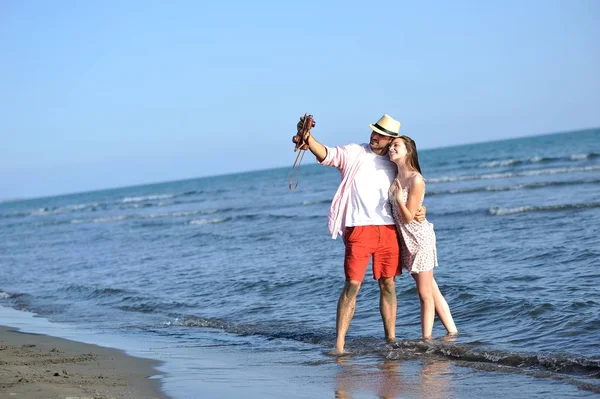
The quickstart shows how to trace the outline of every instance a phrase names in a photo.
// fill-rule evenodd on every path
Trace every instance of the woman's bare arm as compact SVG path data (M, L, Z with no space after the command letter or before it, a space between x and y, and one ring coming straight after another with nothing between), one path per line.
M415 175L411 180L410 185L411 188L409 192L409 196L406 204L401 201L401 196L397 196L397 200L401 214L404 223L409 223L413 221L418 211L421 206L421 200L423 197L425 186L423 178L419 175ZM396 179L396 184L400 185L399 183Z

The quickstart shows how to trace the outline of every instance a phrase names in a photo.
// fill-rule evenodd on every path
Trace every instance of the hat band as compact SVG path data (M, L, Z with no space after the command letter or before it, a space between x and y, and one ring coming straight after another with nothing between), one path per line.
M383 127L376 123L374 126L383 131L391 135L397 136L398 134L398 133L391 131Z

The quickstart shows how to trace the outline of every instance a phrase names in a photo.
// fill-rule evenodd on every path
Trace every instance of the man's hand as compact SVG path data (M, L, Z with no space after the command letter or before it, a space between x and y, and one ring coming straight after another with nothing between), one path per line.
M417 212L414 218L416 221L420 223L424 221L426 217L426 207L423 205L422 205Z
M296 144L294 151L310 149L308 142L310 138L310 129L316 125L312 116L312 115L304 114L306 115L302 116L297 124L297 134L293 137L292 141Z
M309 145L308 142L311 136L309 131L308 133L306 133L304 137L298 134L292 138L293 143L297 145L294 151L301 150L305 150L309 149Z

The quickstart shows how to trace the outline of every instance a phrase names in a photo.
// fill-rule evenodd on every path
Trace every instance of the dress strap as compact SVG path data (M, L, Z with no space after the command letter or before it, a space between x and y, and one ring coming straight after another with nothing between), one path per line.
M408 189L411 185L412 181L414 177L415 176L419 174L420 173L417 172L413 173L410 177L408 181L407 187Z

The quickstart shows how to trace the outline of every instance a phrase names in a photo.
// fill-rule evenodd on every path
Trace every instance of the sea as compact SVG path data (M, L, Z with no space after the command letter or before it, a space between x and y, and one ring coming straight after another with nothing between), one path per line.
M288 186L294 154L291 150L289 167L0 203L0 308L0 324L14 325L25 331L55 335L123 349L129 353L161 360L163 390L172 398L244 397L333 398L593 397L600 394L600 128L425 150L418 153L426 183L427 219L436 226L439 265L434 275L450 306L460 334L449 338L437 319L432 342L420 340L419 302L413 279L405 273L397 279L397 343L385 343L378 305L379 290L368 269L347 339L348 356L340 358L329 355L335 341L335 307L344 282L342 240L332 240L327 229L328 208L341 179L337 169L316 164L308 153L297 177L299 185L294 192Z

